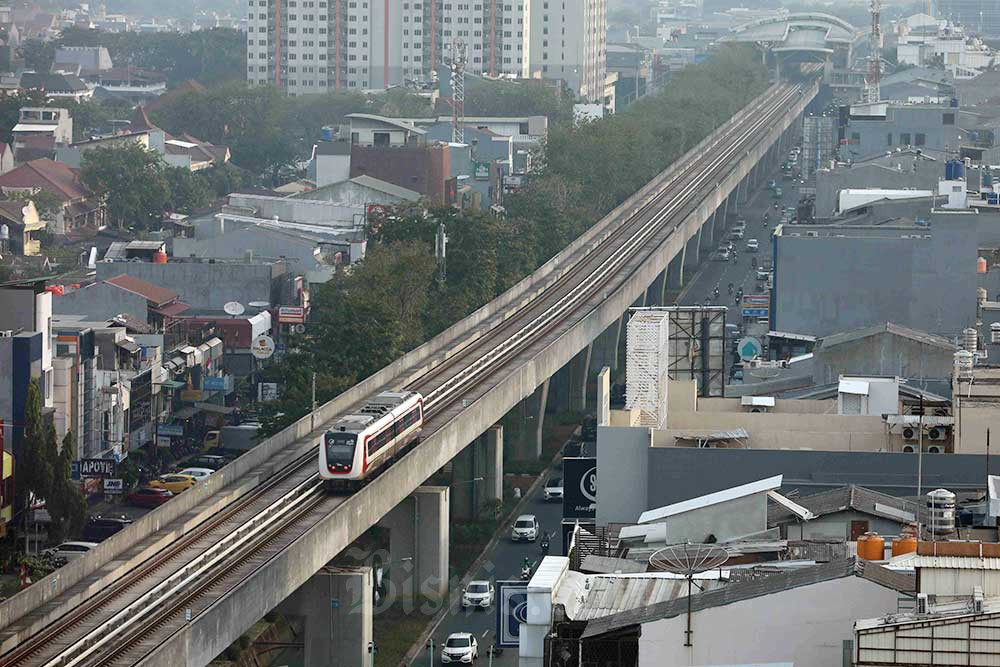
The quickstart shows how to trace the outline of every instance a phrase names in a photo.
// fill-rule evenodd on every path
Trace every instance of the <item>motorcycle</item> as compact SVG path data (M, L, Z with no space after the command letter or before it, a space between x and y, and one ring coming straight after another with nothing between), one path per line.
M548 555L550 548L550 543L549 538L546 534L540 541L540 548L543 555Z
M525 581L530 580L531 576L531 568L528 564L524 566L522 566L520 578Z

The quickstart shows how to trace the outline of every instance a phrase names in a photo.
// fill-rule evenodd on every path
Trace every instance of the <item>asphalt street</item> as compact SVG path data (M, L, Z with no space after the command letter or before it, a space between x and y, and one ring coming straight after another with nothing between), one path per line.
M432 635L435 647L433 661L429 660L426 649L421 657L411 664L417 666L440 665L440 646L452 632L471 632L477 637L480 653L479 665L490 665L488 649L496 641L496 605L488 610L472 610L462 609L460 602L450 608ZM519 580L523 559L527 557L536 565L543 558L539 543L513 543L507 530L487 554L485 560L472 579L491 580ZM544 502L539 484L536 492L530 495L523 512L537 516L541 532L548 532L553 538L549 554L556 555L560 545L560 526L562 518L562 502ZM491 660L496 667L517 665L517 648L508 648ZM553 476L558 477L560 473L551 471L546 478Z

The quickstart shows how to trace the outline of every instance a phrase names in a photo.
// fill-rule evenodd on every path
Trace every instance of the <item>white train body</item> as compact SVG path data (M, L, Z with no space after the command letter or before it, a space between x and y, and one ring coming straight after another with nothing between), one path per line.
M405 447L419 437L424 421L422 396L416 392L383 392L377 395L357 412L340 417L322 437L319 447L319 472L321 477L328 480L356 484L372 474Z

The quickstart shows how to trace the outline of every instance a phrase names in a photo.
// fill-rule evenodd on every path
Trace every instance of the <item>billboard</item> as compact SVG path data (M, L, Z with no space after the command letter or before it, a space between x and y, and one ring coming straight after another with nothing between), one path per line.
M725 340L725 315L727 310L726 306L677 306L665 308L670 317L668 332L668 378L672 380L697 380L699 397L723 397L727 358Z
M305 308L301 306L279 306L277 316L279 323L304 323L306 316Z
M497 646L507 648L515 648L519 646L520 624L527 622L527 581L519 580L495 581L497 598L496 611L496 628Z
M563 519L596 519L597 470L596 465L596 458L592 457L563 458Z

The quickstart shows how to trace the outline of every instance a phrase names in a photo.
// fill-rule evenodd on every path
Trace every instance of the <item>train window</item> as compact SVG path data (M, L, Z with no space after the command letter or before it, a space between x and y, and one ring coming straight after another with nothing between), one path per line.
M328 464L344 464L351 465L353 462L356 439L356 435L352 433L334 432L326 433L326 456Z
M407 428L419 422L420 411L418 407L404 415L399 422L401 430Z
M373 454L385 446L393 437L393 428L389 427L370 438L368 446L368 451L369 455Z

